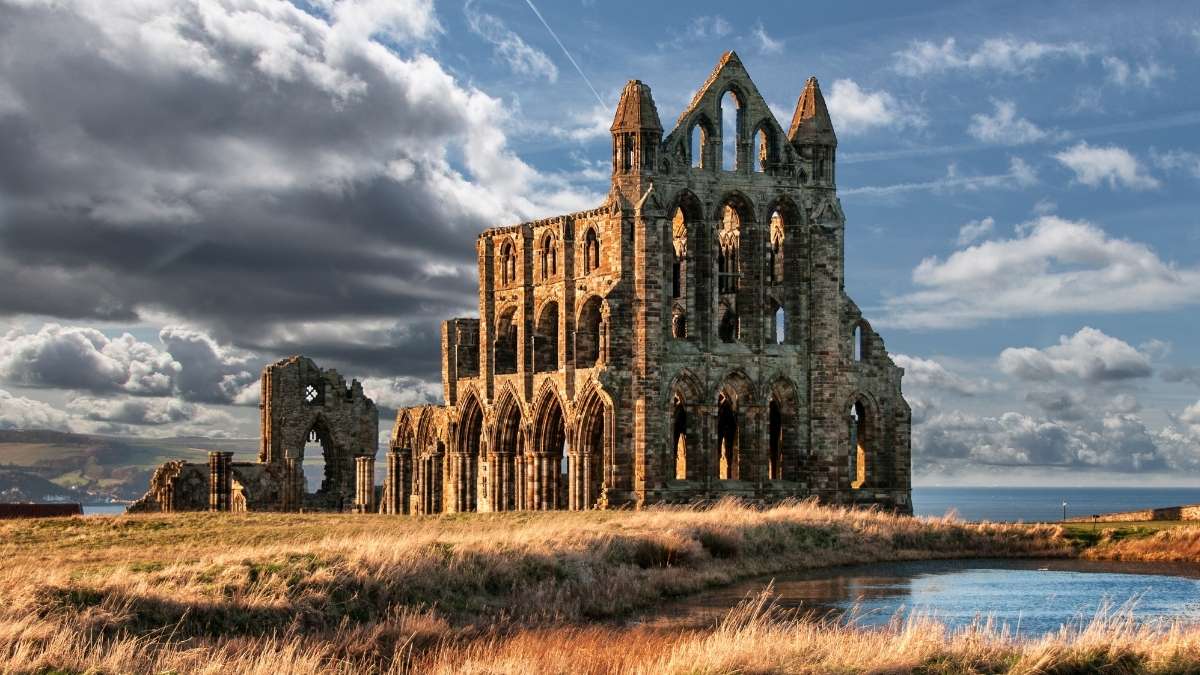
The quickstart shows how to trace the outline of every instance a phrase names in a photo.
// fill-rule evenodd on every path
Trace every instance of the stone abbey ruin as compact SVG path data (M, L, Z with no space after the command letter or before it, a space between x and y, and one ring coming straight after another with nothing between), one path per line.
M170 462L155 473L150 491L134 510L254 510L345 509L414 514L474 511L582 509L688 502L733 496L755 501L816 497L825 503L871 505L911 514L911 412L901 393L902 372L844 289L844 220L835 184L837 139L817 80L808 79L787 129L776 120L735 53L728 51L666 135L648 86L634 79L625 86L612 124L612 190L597 209L487 230L478 237L479 318L454 318L442 323L443 404L401 409L393 426L382 489L375 486L377 410L358 385L299 356L268 366L263 375L261 448L258 463L233 463L228 453L212 453L208 465ZM305 489L301 464L304 443L319 439L326 462L324 481L314 494ZM734 118L734 138L723 138L723 111Z

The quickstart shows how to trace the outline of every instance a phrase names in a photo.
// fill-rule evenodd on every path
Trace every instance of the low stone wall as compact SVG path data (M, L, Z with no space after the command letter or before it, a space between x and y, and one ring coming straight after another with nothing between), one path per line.
M1069 518L1067 522L1126 522L1149 521L1200 521L1200 504L1185 505L1133 511L1099 514L1095 518L1091 515Z
M6 503L0 505L0 519L15 518L56 517L82 515L82 508L80 504L73 503L65 504L40 504Z

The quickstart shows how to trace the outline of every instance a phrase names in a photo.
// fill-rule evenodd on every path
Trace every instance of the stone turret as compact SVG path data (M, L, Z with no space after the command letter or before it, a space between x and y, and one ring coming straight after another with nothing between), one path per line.
M798 100L788 133L788 139L797 147L808 169L806 173L811 183L817 187L831 187L835 186L834 173L835 155L837 140L827 106L815 77L810 77L807 81L805 87Z
M650 87L638 80L630 80L624 88L610 129L613 136L613 178L624 175L653 174L663 130L651 92Z

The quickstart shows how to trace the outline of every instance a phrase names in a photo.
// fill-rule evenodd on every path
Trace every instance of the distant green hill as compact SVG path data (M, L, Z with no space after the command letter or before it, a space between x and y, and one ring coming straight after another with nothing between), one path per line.
M234 451L237 459L252 460L257 457L258 439L215 439L200 437L181 437L153 439L85 435L45 430L0 430L0 501L41 501L64 498L87 503L130 500L141 496L147 487L150 475L155 467L167 460L205 461L210 450Z

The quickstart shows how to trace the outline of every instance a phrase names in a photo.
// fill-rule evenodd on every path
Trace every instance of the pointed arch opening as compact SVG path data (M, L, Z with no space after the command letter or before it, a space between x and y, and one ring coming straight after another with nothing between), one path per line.
M784 251L786 232L784 215L777 209L772 212L768 236L767 257L765 275L770 285L783 284L786 266L784 258Z
M849 429L851 458L851 487L855 489L861 488L867 483L868 467L870 453L868 446L870 442L869 424L867 408L861 400L855 400L849 409Z
M535 432L538 472L537 508L541 510L565 510L570 508L570 473L577 467L572 467L563 411L557 397L552 394L546 394L545 402L537 414Z
M689 135L689 152L692 168L704 168L703 156L708 134L702 124L696 123L691 128Z
M721 152L721 170L734 171L739 170L738 161L738 143L741 125L742 111L742 104L736 92L728 89L722 96L720 102L722 143Z
M688 430L688 417L684 402L680 395L676 394L673 398L672 433L672 447L674 451L674 476L676 480L687 480L688 476L687 458L688 450L687 434Z
M722 480L737 479L739 471L739 426L734 400L723 391L718 398L717 434L718 446L717 477Z
M769 334L774 344L785 344L787 341L787 328L786 313L783 307L777 302L773 300L769 306L772 309L769 315L771 318L771 329Z
M515 248L512 242L506 239L500 246L499 261L499 273L501 285L506 286L515 282L516 278L516 257Z
M766 128L760 127L755 135L754 171L757 173L766 173L774 155L771 139Z
M496 324L496 336L494 342L494 374L499 375L516 373L518 362L518 339L517 308L513 306L502 310L498 317Z
M799 408L796 385L785 377L780 377L773 383L768 404L767 422L768 426L767 471L768 478L772 480L795 480L798 475L802 442L796 419Z
M317 415L304 437L305 443L296 466L299 474L296 478L302 487L305 505L309 508L341 510L348 505L345 494L340 483L342 477L337 465L337 454L328 424L322 415ZM305 471L305 461L309 458L320 458L312 461L314 467L319 460L319 468L312 471Z
M595 228L589 227L586 232L584 237L583 258L583 268L585 275L597 270L600 266L600 243Z
M858 362L862 361L865 357L863 328L861 323L856 323L853 329L852 336L852 355L853 361Z
M494 451L496 492L493 503L496 509L502 511L533 508L527 502L528 457L525 451L524 435L521 430L522 418L520 407L511 393L498 407L494 437Z
M602 301L599 296L590 296L580 311L576 326L575 353L575 368L592 368L599 362L602 350Z
M481 450L483 411L476 397L472 394L465 403L458 427L457 445L458 463L455 479L456 510L460 512L477 511L479 498L478 479Z
M559 302L552 300L544 304L537 320L534 337L534 372L550 372L559 370L559 331L560 319Z
M546 233L543 237L539 246L539 266L540 278L543 280L551 279L557 275L558 270L557 263L557 252L558 246L557 237L552 233Z
M578 468L571 477L575 488L571 495L572 508L580 510L595 508L606 489L611 490L618 487L609 483L607 478L609 458L608 449L612 432L612 411L610 403L595 388L584 395L577 420L576 442Z

